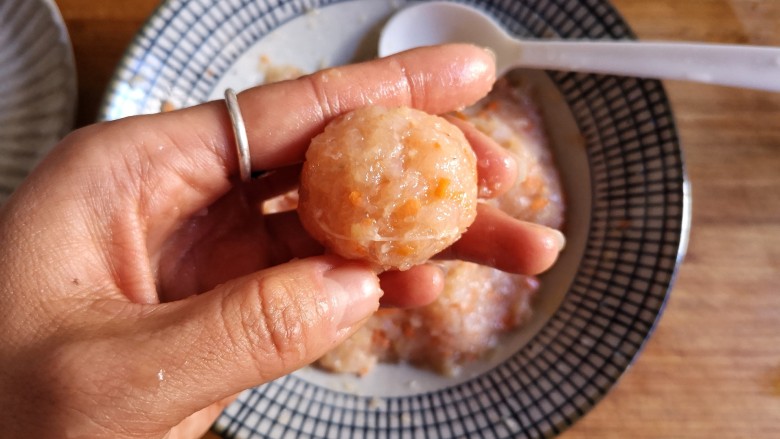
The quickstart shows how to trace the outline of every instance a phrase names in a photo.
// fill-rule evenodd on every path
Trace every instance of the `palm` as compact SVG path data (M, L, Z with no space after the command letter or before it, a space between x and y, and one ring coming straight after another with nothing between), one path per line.
M190 219L174 233L163 248L159 271L160 301L167 302L210 290L218 284L289 260L321 253L321 247L309 237L301 227L294 212L269 215L262 215L260 204L275 193L255 188L265 182L261 180L237 186L201 214Z

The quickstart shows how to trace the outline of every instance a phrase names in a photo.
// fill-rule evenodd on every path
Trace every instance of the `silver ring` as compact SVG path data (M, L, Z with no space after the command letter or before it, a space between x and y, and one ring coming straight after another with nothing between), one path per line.
M225 101L232 124L236 144L239 168L240 176L241 181L249 181L251 177L251 160L248 142L248 138L245 124L240 109L235 91L228 87L225 91Z

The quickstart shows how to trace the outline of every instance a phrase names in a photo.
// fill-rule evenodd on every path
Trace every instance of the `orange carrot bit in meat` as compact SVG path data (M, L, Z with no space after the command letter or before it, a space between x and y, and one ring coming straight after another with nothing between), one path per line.
M361 203L361 193L357 191L351 191L348 197L350 202L353 206L359 206Z
M397 211L399 214L405 217L414 215L418 213L421 207L420 201L416 198L411 198L398 208Z
M543 209L549 204L549 200L547 198L541 197L538 197L534 198L530 206L531 210L537 212Z
M412 135L407 137L403 139L403 143L404 147L408 149L409 151L413 151L425 148L428 144L427 140L416 135Z
M537 193L545 187L544 182L541 177L533 175L526 178L522 183L522 187L529 193Z
M403 256L409 256L415 253L415 249L412 245L406 244L405 245L401 245L396 248L395 249L395 253L400 255Z
M451 182L448 178L441 178L437 180L437 185L434 192L434 195L439 198L443 198L447 195L449 187Z
M373 345L380 348L385 349L390 346L390 342L389 338L385 332L380 330L374 330L371 335Z
M421 207L420 201L416 198L409 199L401 205L394 209L390 217L390 222L393 227L398 227L404 223L408 223L419 211Z

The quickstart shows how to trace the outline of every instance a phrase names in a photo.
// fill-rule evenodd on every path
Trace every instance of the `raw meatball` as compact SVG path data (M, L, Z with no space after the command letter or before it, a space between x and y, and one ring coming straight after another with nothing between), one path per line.
M367 260L383 269L406 269L424 262L456 241L476 217L477 191L476 156L460 130L442 118L409 108L386 108L373 106L362 108L336 119L325 128L324 132L313 139L307 152L301 178L299 213L302 222L307 231L329 249L346 258Z

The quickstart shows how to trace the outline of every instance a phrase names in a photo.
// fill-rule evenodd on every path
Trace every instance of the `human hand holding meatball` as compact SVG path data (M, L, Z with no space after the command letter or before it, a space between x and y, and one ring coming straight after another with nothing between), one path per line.
M236 185L238 169L231 127L223 101L166 114L136 117L81 129L66 138L24 183L0 212L0 334L0 422L11 437L197 437L209 426L231 395L292 371L311 362L352 333L377 308L384 289L383 304L414 306L430 301L441 286L441 273L434 266L422 265L405 272L384 273L380 279L364 264L322 254L322 249L302 231L294 213L259 216L258 203L293 186L309 140L333 117L366 104L405 105L440 114L467 105L486 94L494 79L493 59L486 52L470 46L457 45L415 50L386 59L335 69L296 80L253 89L239 96L248 131L253 170L277 170L267 177ZM480 206L477 219L462 239L442 255L489 263L505 270L530 273L540 272L553 264L561 245L559 233L512 220L488 206ZM480 183L497 188L514 177L511 161L485 137L461 125L480 159ZM485 240L499 237L502 246L483 246Z

